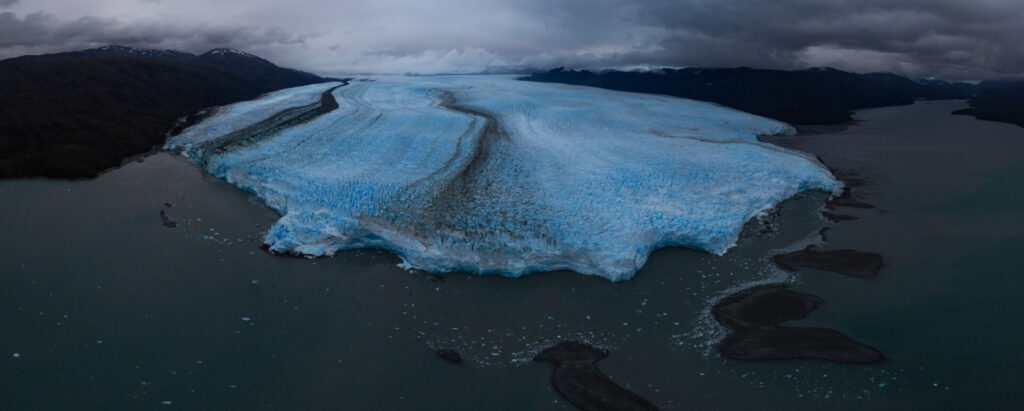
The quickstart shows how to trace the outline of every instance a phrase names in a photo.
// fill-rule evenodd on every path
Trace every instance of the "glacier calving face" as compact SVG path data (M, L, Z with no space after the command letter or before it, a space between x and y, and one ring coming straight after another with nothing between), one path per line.
M170 141L167 146L200 161L210 173L256 194L283 216L264 237L272 251L328 256L341 249L373 247L392 250L412 266L429 271L464 271L517 276L536 271L567 269L616 281L631 278L655 248L680 245L719 254L733 246L746 220L803 190L837 191L841 185L812 157L757 141L756 135L793 132L785 124L707 103L671 97L618 92L586 87L518 81L508 76L442 76L434 77L382 77L333 89L339 108L296 125L266 131L258 127L277 111L307 107L337 84L309 86L275 93L262 99L228 106Z

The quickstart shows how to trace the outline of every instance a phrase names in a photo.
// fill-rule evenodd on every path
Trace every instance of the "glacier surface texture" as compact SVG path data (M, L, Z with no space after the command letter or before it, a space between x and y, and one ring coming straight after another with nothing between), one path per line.
M707 103L665 96L628 93L585 87L520 81L508 76L395 77L294 88L218 109L211 116L172 139L166 146L199 162L208 172L255 194L282 215L263 240L272 251L317 256L355 248L384 248L397 254L410 266L432 272L459 271L517 276L532 272L566 269L619 281L632 277L655 248L683 246L721 254L734 245L746 220L803 190L837 191L841 186L821 164L807 155L757 141L758 134L793 133L789 125ZM333 96L339 107L329 111L322 108L324 92Z

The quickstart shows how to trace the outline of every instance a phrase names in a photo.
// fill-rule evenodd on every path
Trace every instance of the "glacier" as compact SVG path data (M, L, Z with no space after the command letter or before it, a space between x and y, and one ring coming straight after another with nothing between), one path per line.
M465 271L474 273L518 276L533 272L565 269L618 281L631 278L655 249L671 246L690 247L721 255L734 245L746 221L805 189L838 193L842 185L812 156L758 141L757 135L794 133L786 124L708 103L666 96L622 92L578 86L520 81L512 76L382 76L347 83L327 83L279 91L254 100L224 107L170 140L165 147L198 161L208 172L258 196L282 216L265 235L264 242L271 251L312 256L331 255L342 249L381 248L395 252L409 266L432 272ZM337 109L292 121L316 109L324 92L335 98Z
M242 134L247 137L243 132L261 126L265 129L295 118L316 108L324 92L344 84L340 82L328 82L280 90L264 94L258 98L212 109L202 121L185 129L165 145L165 149L182 152L194 160L200 161L208 148L225 148L228 138Z

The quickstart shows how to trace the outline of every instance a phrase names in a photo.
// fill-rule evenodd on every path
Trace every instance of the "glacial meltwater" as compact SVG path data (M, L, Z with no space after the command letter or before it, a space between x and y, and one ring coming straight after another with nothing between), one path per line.
M1024 357L1019 350L1024 281L1019 264L1024 235L1024 128L948 114L965 102L941 101L857 112L858 123L845 128L807 128L801 135L764 140L819 156L843 178L863 180L855 194L876 208L837 210L859 219L832 223L820 217L827 194L808 190L781 204L775 214L748 222L736 245L721 256L691 249L671 248L656 250L632 279L619 282L562 271L512 278L461 273L435 274L403 269L397 256L382 250L340 250L332 257L312 259L270 255L258 247L280 216L253 195L214 177L184 157L164 152L85 181L29 180L0 181L0 404L3 409L171 408L196 409L572 409L550 386L552 364L530 361L535 353L560 340L581 340L611 351L597 366L614 381L664 409L1005 408L1012 406ZM803 320L786 323L833 328L886 353L886 361L872 365L844 365L821 361L741 361L722 359L713 347L722 332L708 314L711 303L731 291L760 282L791 282L791 289L821 297L826 303ZM780 271L769 256L816 243L827 250L849 248L882 254L886 263L877 277L866 280L813 270ZM464 361L455 365L433 354L435 349L456 350Z

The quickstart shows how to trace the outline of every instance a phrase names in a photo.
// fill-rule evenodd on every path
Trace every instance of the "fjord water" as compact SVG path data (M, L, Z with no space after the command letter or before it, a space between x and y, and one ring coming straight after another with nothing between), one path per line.
M840 130L771 140L821 156L832 167L855 172L868 183L854 191L877 209L840 209L861 219L830 225L817 216L825 195L808 192L782 204L774 219L749 223L737 246L722 257L687 249L660 249L630 281L618 283L568 272L539 273L520 278L450 274L440 278L400 269L395 255L371 250L339 252L335 257L313 260L267 255L256 246L278 217L250 194L209 176L181 157L161 153L88 181L25 180L0 182L0 408L204 408L557 409L571 407L549 388L550 365L528 361L534 352L559 339L581 339L610 349L611 355L597 365L615 380L666 409L907 408L965 408L1010 406L1022 361L1018 320L1024 312L1018 256L1024 245L1024 128L947 114L963 102L932 102L858 112L859 124ZM883 350L890 358L878 365L848 366L816 361L741 362L721 359L710 347L719 332L706 315L710 301L729 290L758 281L793 281L792 289L822 296L828 303L795 324L831 327ZM852 248L884 254L887 263L878 279L864 280L809 270L792 276L775 269L766 257L776 250L796 248L815 240L820 226L828 225L826 249ZM456 348L467 361L452 366L432 353L432 348ZM171 230L160 225L160 209L180 224Z

